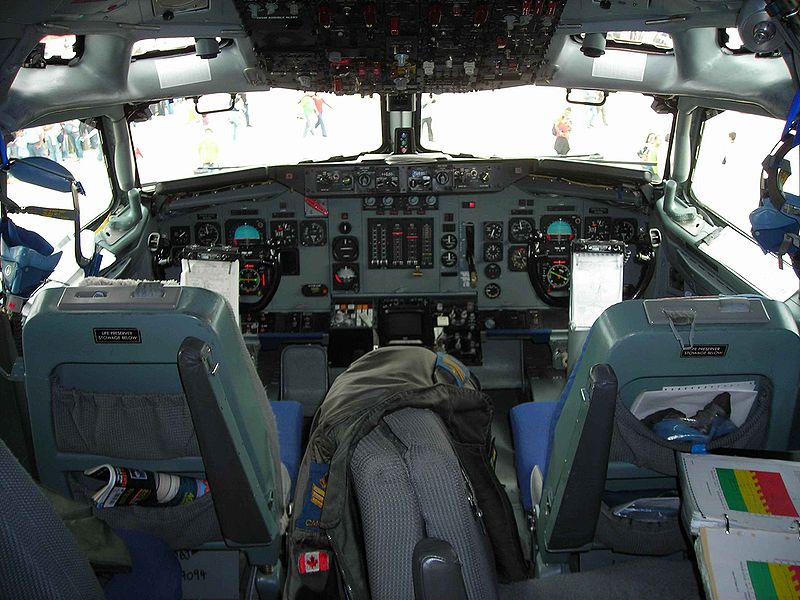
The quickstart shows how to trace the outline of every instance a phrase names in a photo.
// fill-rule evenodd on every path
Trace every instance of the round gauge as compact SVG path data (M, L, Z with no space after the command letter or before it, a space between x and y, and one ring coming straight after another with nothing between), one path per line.
M519 272L527 271L528 265L528 255L529 251L527 246L517 246L509 249L508 265L510 271Z
M375 207L377 202L376 198L373 196L369 196L371 197L366 197L364 200L364 206L368 208Z
M636 236L636 224L629 220L622 219L615 222L613 230L614 239L617 239L627 244L632 242Z
M570 268L565 264L552 264L549 268L546 274L546 279L550 289L555 290L563 289L569 286L570 280Z
M429 207L431 207L436 206L437 202L437 197L432 195L425 197L425 205Z
M384 207L392 207L394 203L394 198L391 196L385 196L387 197L383 197L381 202Z
M568 221L561 219L556 219L549 224L546 230L546 238L548 241L571 240L575 237L575 232Z
M359 252L358 239L353 236L339 236L333 238L332 249L333 258L338 261L353 261L357 260Z
M438 184L443 186L449 184L449 174L445 171L437 171L434 177Z
M173 245L178 246L188 246L190 243L190 232L188 227L173 227L171 230L171 240Z
M420 201L420 200L419 196L410 196L407 200L407 205L411 207L415 207L419 205Z
M484 239L489 240L502 240L503 236L503 224L500 222L486 222L484 225Z
M320 221L302 221L301 226L300 238L302 246L323 246L326 242L326 229L324 223Z
M458 244L458 239L455 235L451 233L447 233L442 236L441 241L441 247L446 250L452 250L456 248Z
M449 268L456 266L457 262L457 256L453 251L449 251L443 253L441 257L441 262L442 266Z
M240 293L244 295L254 295L259 291L260 285L260 275L257 269L251 266L245 266L240 270L239 277L239 285Z
M294 246L297 242L297 228L296 221L275 221L271 223L271 236L280 246Z
M503 245L496 243L489 243L484 246L484 255L483 257L485 262L497 262L503 260Z
M484 291L485 296L490 299L495 299L500 296L502 291L500 286L496 283L490 283L485 286Z
M334 271L334 283L341 289L352 289L357 283L357 273L350 265L343 265Z
M528 240L533 231L533 225L530 220L523 218L510 219L509 228L509 237L510 241L517 243L529 241Z
M357 176L357 182L360 187L365 188L369 186L372 182L372 177L366 173L362 173Z
M594 218L586 221L585 228L585 237L590 240L606 241L610 239L611 233L610 220L606 218Z
M199 244L205 246L212 246L217 244L220 239L220 233L219 226L215 223L206 222L198 224L196 230L196 239Z
M500 277L502 270L500 266L496 263L490 263L485 267L484 272L485 276L489 279L496 279Z

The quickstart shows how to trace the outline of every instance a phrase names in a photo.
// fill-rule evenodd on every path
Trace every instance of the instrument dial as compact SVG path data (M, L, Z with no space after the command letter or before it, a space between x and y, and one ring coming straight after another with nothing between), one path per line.
M359 247L357 238L353 236L339 236L334 238L333 237L332 250L333 258L338 261L353 261L357 260L359 252Z
M486 222L484 225L484 239L489 240L502 240L503 236L503 222Z
M496 279L500 277L502 273L501 267L496 263L490 263L484 268L484 273L487 279Z
M500 296L502 291L500 286L496 283L490 283L485 286L484 291L485 296L490 299L495 299Z
M190 231L188 227L182 226L177 226L171 228L170 234L171 242L175 246L188 246L190 243Z
M324 222L320 221L303 221L301 224L300 239L302 246L324 246L327 240L326 229Z
M502 261L503 257L503 248L502 244L496 243L490 243L484 245L484 253L483 257L485 262L497 262Z
M425 205L429 207L435 207L437 203L437 197L432 195L430 195L425 197Z
M357 267L353 265L345 264L338 266L334 265L333 281L334 289L346 291L355 290L357 291L358 287L358 276Z
M280 246L285 247L296 246L298 237L296 221L273 221L271 224L271 238L277 242Z
M569 286L571 273L569 267L565 264L553 264L548 268L546 275L546 280L551 290L563 290Z
M533 231L533 224L531 220L526 218L512 218L509 223L509 240L514 243L520 243L527 242Z
M517 272L522 272L527 271L528 265L528 255L529 251L527 246L516 246L509 249L508 265L510 271Z
M458 244L458 239L455 235L451 233L447 233L442 236L441 241L441 247L446 250L452 250L456 248Z
M241 295L256 295L261 287L261 278L258 269L254 266L246 266L240 269L239 278L239 287Z
M634 221L626 219L619 219L614 224L613 231L614 239L617 239L627 244L633 242L636 237L637 229L636 224Z
M587 220L585 226L585 237L590 240L605 241L610 240L611 236L611 221L607 218L601 217Z
M394 198L391 196L387 196L383 197L381 202L383 207L387 208L391 208L393 206L394 202Z
M441 263L443 267L450 268L455 267L457 263L457 256L453 251L449 251L443 253L441 257Z
M373 196L369 196L364 199L364 207L367 208L372 208L376 206L377 202L376 198Z
M407 205L410 207L415 207L419 205L420 201L420 200L419 196L410 196L407 200Z
M218 223L206 222L205 223L197 223L195 232L197 243L203 246L213 246L219 243L221 235Z

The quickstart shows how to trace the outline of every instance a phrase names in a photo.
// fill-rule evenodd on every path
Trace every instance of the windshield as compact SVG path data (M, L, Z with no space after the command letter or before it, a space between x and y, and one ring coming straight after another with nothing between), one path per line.
M426 148L451 153L467 153L482 157L516 158L538 156L559 156L608 161L637 163L653 172L658 180L662 177L672 116L657 114L651 108L652 98L634 93L610 93L604 105L594 106L567 103L565 89L527 86L466 94L425 95L422 100L420 140ZM596 101L603 97L599 91L575 91L571 92L571 98L583 101Z
M192 99L167 100L151 105L152 118L145 122L131 123L131 132L140 180L143 185L151 183L264 165L291 164L312 160L324 160L336 156L351 156L380 148L382 132L379 97L337 96L330 94L314 94L281 89L264 92L243 93L236 96L235 110L205 115L197 114Z

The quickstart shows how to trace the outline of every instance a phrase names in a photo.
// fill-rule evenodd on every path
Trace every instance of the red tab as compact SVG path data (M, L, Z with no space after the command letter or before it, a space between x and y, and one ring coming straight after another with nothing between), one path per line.
M300 574L307 574L321 572L325 572L329 570L329 557L327 551L316 551L299 554L298 562L298 570Z

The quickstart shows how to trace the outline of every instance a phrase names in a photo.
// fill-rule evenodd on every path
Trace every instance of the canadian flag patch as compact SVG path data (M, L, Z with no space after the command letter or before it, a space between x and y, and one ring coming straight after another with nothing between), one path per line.
M329 557L327 551L316 551L312 552L301 553L298 560L298 569L300 574L304 574L320 572L329 570Z

